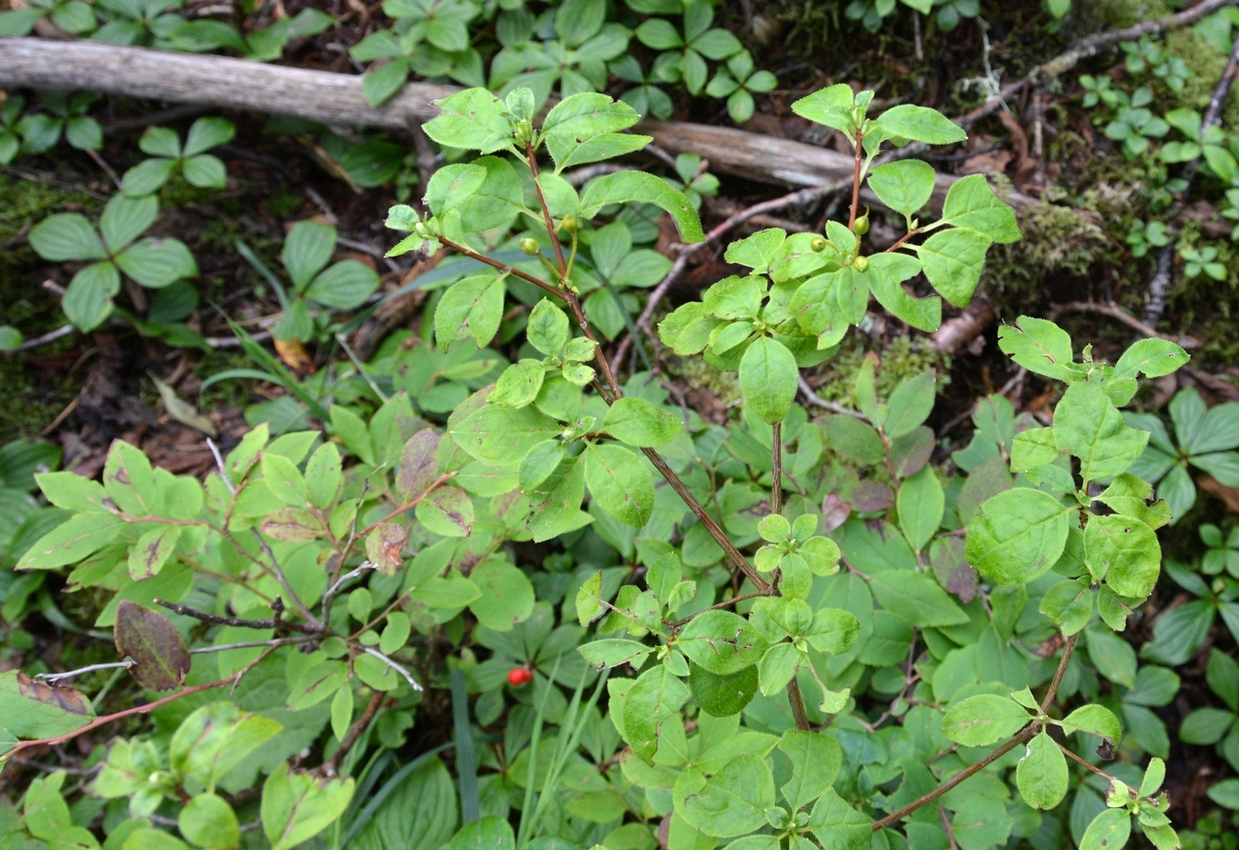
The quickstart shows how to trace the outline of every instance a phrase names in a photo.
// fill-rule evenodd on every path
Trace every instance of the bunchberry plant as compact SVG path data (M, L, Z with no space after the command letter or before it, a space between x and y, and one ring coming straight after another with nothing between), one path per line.
M96 227L81 213L61 213L43 220L30 231L30 246L44 259L54 262L73 262L86 264L73 276L62 300L63 309L71 322L83 330L91 330L99 326L113 311L113 298L120 290L122 274L144 287L155 289L166 287L178 280L197 275L197 266L188 248L177 239L168 237L140 237L155 223L160 205L154 195L131 197L122 194L114 197L106 204Z
M138 197L157 192L178 170L191 185L202 188L223 188L226 183L226 170L222 161L206 151L229 142L235 135L235 125L221 118L205 117L193 122L183 145L174 130L162 127L152 127L145 131L139 141L139 148L151 157L128 170L122 178L122 191L127 195Z
M1134 470L1134 474L1156 485L1158 497L1167 503L1175 520L1183 516L1196 502L1196 487L1189 469L1194 468L1211 475L1226 486L1239 486L1239 432L1239 403L1222 404L1208 410L1196 389L1187 388L1178 392L1168 406L1174 437L1159 417L1153 414L1125 413L1129 424L1150 432L1149 441Z

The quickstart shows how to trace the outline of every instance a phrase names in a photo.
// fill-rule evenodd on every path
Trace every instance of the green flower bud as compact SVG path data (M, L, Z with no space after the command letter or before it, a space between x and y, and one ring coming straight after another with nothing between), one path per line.
M566 232L570 234L575 233L578 229L579 225L577 217L574 215L568 215L563 218L561 222L561 228Z
M526 237L520 240L520 246L523 253L530 256L536 256L539 252L539 245L536 239L530 237Z
M853 260L852 264L855 269L860 272L866 272L870 264L868 258L864 256L859 255Z
M868 232L870 227L869 211L867 208L865 214L857 218L853 225L853 232L858 236L863 236Z
M818 252L824 251L828 244L826 239L822 236L815 236L810 244L813 251Z

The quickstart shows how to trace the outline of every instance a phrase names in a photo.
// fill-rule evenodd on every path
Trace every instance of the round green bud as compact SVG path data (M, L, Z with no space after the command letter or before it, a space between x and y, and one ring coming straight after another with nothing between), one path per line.
M568 215L563 218L561 222L562 229L569 234L574 233L578 230L579 225L577 217L574 215Z
M520 246L523 253L530 256L536 256L539 252L539 245L536 239L530 237L526 237L520 240Z
M811 249L815 252L819 252L824 251L828 244L826 239L822 236L815 236L810 243Z
M858 236L864 236L869 230L870 226L869 211L866 209L866 213L855 220L853 224L853 232Z
M860 272L866 272L868 269L870 264L868 258L864 256L859 255L853 260L852 264L855 269Z

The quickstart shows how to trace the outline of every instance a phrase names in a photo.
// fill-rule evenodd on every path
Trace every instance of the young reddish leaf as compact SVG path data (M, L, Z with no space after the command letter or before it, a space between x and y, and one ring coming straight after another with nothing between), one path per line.
M144 688L155 691L171 690L182 686L190 668L191 658L181 636L167 619L159 614L127 600L121 600L118 606L114 628L115 645L121 658L130 658L133 663L129 670L135 681Z

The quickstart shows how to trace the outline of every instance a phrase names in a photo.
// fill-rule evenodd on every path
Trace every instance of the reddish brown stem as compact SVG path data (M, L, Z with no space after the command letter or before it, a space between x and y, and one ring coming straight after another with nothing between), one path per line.
M811 727L798 681L793 677L787 687L789 702L797 729L804 731L809 731Z
M778 514L782 512L782 452L781 423L773 423L772 428L772 478L771 513Z
M343 760L373 719L385 697L384 692L375 691L363 712L356 722L350 727L335 753L319 768L319 773L326 777L334 777L338 770Z
M460 254L526 281L553 295L562 296L561 292L553 286L532 275L473 250L465 246L442 237L435 238L446 247Z
M422 501L434 490L442 484L456 476L455 472L442 473L434 482L432 482L422 494L402 505L381 519L368 526L359 533L359 537L364 537L380 526L410 509L415 507Z
M567 267L563 253L562 246L557 233L539 181L539 169L532 140L526 143L527 157L539 203L543 213L545 226L553 248L562 284L566 285Z
M1036 736L1041 730L1041 723L1034 721L1026 726L1010 740L1000 746L980 761L974 764L952 777L934 790L895 812L875 822L871 827L875 832L893 824L925 805L935 800L997 760L1007 753ZM1073 651L1077 636L1072 634L1065 643L1063 654L1041 705L1042 714L1052 705Z
M862 141L863 137L863 131L858 129L856 134L855 145L853 187L848 226L849 230L853 230L858 213L863 153Z

